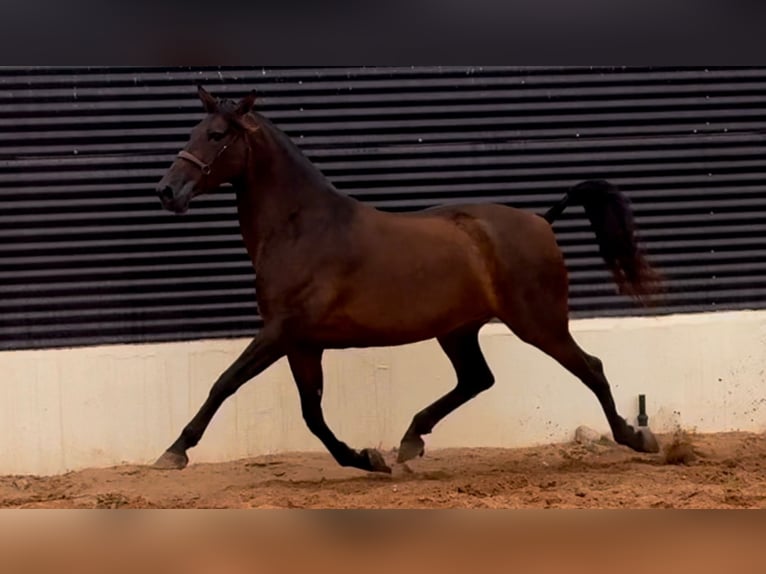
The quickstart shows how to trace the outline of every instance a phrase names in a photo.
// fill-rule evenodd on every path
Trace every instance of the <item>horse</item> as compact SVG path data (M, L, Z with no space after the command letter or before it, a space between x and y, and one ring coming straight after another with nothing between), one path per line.
M228 183L235 190L239 225L255 274L255 296L264 324L242 353L215 381L205 401L177 438L152 466L158 469L183 469L189 462L187 450L197 445L220 405L240 387L285 356L299 393L304 423L340 465L372 472L392 473L381 452L371 448L356 450L337 438L324 419L322 407L323 383L322 357L324 350L402 345L435 338L454 368L457 386L415 414L400 443L396 460L400 464L425 454L424 438L443 418L494 384L494 377L479 347L479 330L491 320L500 320L523 341L540 349L582 381L594 393L603 410L615 442L639 452L657 453L660 446L649 428L633 428L618 412L600 359L579 347L569 332L568 274L551 225L571 202L583 205L606 265L620 291L647 306L658 289L660 279L640 247L628 198L614 185L604 180L587 180L567 189L562 199L543 215L498 204L450 205L403 213L384 212L339 192L284 132L255 109L255 90L238 101L215 97L198 85L204 115L155 188L164 209L179 214L186 212L192 199Z

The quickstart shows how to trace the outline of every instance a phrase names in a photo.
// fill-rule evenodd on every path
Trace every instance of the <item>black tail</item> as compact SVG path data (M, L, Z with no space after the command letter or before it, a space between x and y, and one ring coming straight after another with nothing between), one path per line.
M646 305L653 294L657 294L661 289L661 280L659 275L650 265L640 250L635 234L633 218L629 200L615 185L603 180L590 180L581 183L570 189L564 197L543 216L549 223L553 223L572 201L583 206L598 241L600 252L612 273L621 293L631 296Z

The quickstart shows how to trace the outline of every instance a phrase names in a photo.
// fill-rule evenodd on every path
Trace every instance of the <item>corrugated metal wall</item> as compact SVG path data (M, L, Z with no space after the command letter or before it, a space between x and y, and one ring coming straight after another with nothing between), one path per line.
M189 215L179 218L161 210L152 188L202 113L193 87L200 81L215 93L237 96L254 87L260 92L260 110L288 133L342 191L387 210L413 209L464 200L502 202L542 213L569 185L590 177L608 178L620 184L633 201L638 223L653 260L669 279L667 302L654 313L766 307L766 69L414 68L294 69L22 69L0 68L0 349L251 335L258 327L252 274L238 231L232 194L227 191L196 200ZM555 226L571 272L574 316L643 314L626 298L616 295L581 209L571 209Z

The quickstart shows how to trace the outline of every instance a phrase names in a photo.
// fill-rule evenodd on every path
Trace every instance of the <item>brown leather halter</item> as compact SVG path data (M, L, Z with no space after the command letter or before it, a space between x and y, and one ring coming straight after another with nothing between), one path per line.
M204 176L207 176L211 174L212 166L230 146L232 144L238 139L239 135L238 135L228 143L222 146L212 161L208 164L203 161L190 152L182 150L177 153L177 157L185 160L199 167Z

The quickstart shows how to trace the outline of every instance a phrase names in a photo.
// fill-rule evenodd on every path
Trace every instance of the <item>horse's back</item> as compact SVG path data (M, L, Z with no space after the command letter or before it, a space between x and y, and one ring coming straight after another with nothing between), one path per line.
M482 238L491 242L499 257L508 257L521 256L525 258L554 257L558 252L555 236L549 223L542 217L532 212L506 205L486 203L488 204L463 204L431 208L420 213L424 215L431 214L451 220L469 233L480 234Z
M487 203L483 204L461 204L435 207L425 210L403 214L386 214L384 227L392 232L389 237L400 234L402 241L399 247L408 246L403 252L409 260L421 258L432 259L435 253L441 252L456 275L460 269L469 270L475 276L481 276L484 283L505 283L542 272L558 274L563 266L563 257L550 224L542 217L532 212L504 205Z
M432 212L455 222L471 235L476 243L480 245L492 277L494 287L501 298L523 298L543 285L557 285L557 291L566 290L567 275L564 259L551 226L544 218L532 212L499 204L466 204L433 209Z
M494 280L532 272L537 268L561 267L563 258L551 226L544 218L532 212L500 204L468 204L444 205L419 211L400 214L385 214L381 219L382 226L390 231L389 237L399 236L409 248L406 252L410 256L419 252L424 257L430 257L429 252L437 252L444 249L444 245L449 245L454 256L453 266L469 266ZM456 249L462 252L462 257L455 253Z

